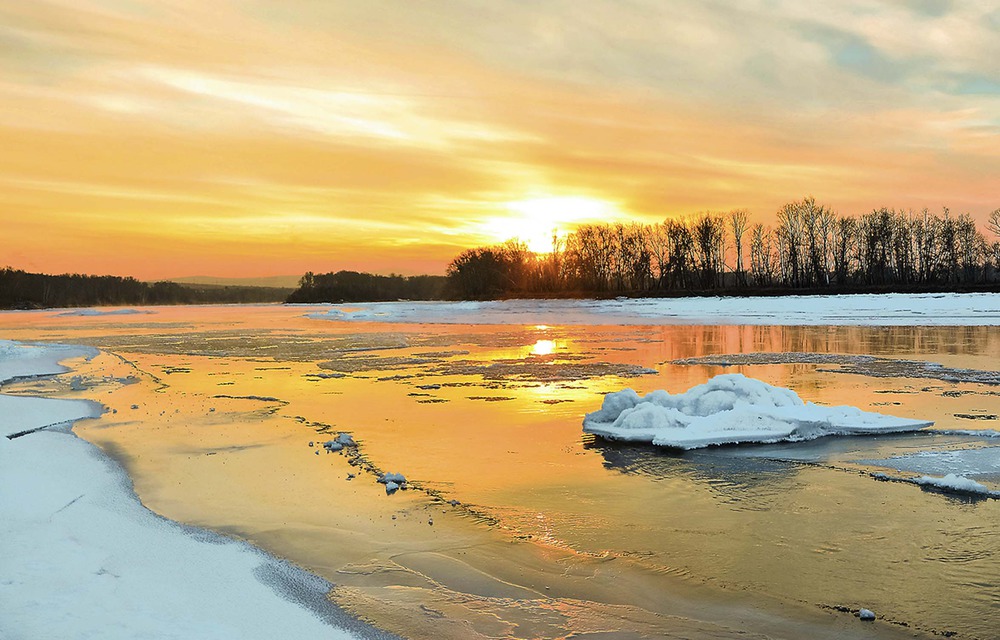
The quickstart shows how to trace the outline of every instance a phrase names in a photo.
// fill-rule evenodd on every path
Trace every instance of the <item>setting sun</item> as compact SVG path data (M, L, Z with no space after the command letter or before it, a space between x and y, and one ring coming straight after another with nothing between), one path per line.
M554 238L562 238L576 226L588 222L608 222L624 215L614 203L599 199L583 196L549 196L506 202L505 207L510 215L490 219L485 226L484 232L498 242L514 239L524 242L531 251L537 253L548 253L552 251Z

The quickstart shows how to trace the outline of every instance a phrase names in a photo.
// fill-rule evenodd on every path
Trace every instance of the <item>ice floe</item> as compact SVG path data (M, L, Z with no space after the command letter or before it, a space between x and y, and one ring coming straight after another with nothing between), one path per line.
M932 486L943 490L990 495L992 493L990 489L984 485L973 480L960 475L950 473L942 477L922 476L913 480L916 484L924 486Z
M863 411L851 406L826 407L804 402L793 390L773 386L740 374L719 375L681 394L672 395L662 389L641 397L631 388L606 395L601 409L586 415L583 422L584 431L611 440L646 442L659 446L682 449L693 449L716 445L746 443L796 442L832 435L865 435L919 430L934 423Z
M873 479L881 481L913 484L930 491L946 494L955 494L976 499L1000 499L1000 491L996 491L983 484L963 475L952 473L939 477L925 475L916 477L905 477L893 476L880 471L869 474Z

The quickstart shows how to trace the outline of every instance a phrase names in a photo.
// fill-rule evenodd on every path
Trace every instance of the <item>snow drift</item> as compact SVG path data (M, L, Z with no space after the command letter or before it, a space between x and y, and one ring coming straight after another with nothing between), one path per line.
M611 440L646 442L659 446L682 449L693 449L725 444L791 442L809 440L830 435L856 435L914 431L930 426L933 422L915 420L868 412L849 406L826 407L804 402L793 390L773 386L740 374L726 374L718 376L681 394L674 395L662 390L654 391L642 398L630 388L606 395L601 410L586 414L583 423L584 431Z

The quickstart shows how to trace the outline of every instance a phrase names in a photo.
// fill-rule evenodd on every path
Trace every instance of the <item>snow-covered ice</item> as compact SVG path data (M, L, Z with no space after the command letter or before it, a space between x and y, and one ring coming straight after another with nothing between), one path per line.
M409 301L331 305L306 315L315 319L368 322L458 324L645 325L679 324L694 325L813 325L892 326L1000 326L1000 293L947 294L879 294L755 297L698 297L651 299L569 300L511 300L476 302Z
M0 638L233 638L344 638L389 637L343 614L325 599L330 584L245 543L171 522L148 511L139 502L124 471L92 445L75 437L67 428L51 428L12 438L0 437L0 601ZM0 395L0 434L6 436L100 414L100 408L91 402ZM31 346L3 341L0 345L0 380L56 372L54 361L82 351L60 346Z
M95 357L99 351L90 347L53 344L36 344L20 343L7 340L0 340L0 385L10 380L23 377L50 375L68 372L68 368L61 365L60 361L76 357Z
M601 409L586 415L583 422L584 431L607 439L644 442L671 448L693 449L716 445L746 443L796 442L832 435L857 435L912 431L928 427L934 423L867 412L848 406L827 407L805 402L792 390L773 386L740 374L727 374L717 376L685 393L673 395L663 390L654 391L641 398L632 388L606 395Z

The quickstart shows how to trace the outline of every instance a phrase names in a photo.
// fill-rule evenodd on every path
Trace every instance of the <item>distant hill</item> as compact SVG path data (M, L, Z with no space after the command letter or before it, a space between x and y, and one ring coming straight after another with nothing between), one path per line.
M281 275L255 278L232 278L209 276L194 276L166 279L169 281L181 284L208 285L237 286L266 287L273 288L294 289L298 287L301 276L295 275Z

